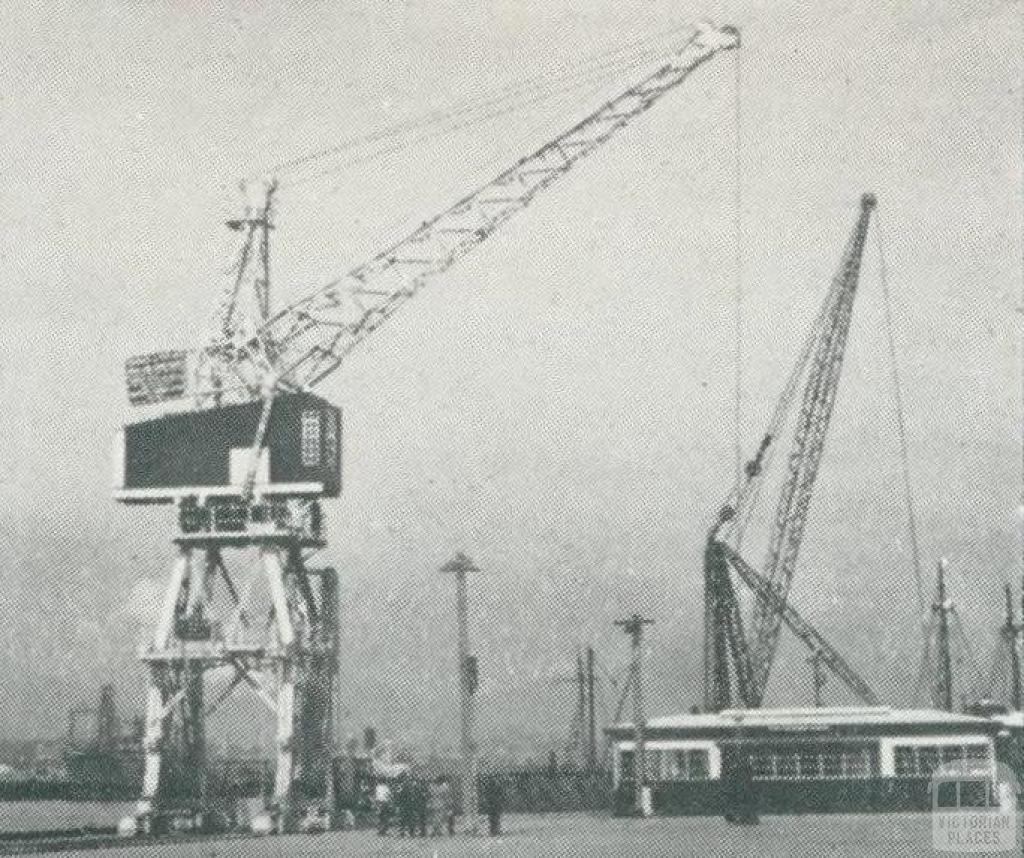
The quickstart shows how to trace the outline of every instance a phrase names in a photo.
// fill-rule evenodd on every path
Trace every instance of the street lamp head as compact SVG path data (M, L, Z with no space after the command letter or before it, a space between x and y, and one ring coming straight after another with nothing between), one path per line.
M458 552L453 558L441 567L440 571L443 573L456 573L479 572L478 568L463 552Z

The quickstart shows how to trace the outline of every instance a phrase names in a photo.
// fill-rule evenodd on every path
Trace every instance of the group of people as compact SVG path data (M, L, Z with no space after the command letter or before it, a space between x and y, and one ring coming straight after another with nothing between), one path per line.
M403 774L393 787L383 780L377 784L374 796L378 814L378 835L388 836L392 824L397 824L399 836L435 836L454 833L454 804L451 786L446 779L439 777L429 782Z

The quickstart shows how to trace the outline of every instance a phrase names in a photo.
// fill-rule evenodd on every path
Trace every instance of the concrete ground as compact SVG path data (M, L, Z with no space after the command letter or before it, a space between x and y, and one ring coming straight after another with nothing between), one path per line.
M121 858L250 858L290 856L411 856L429 858L480 856L527 858L555 856L594 858L601 856L645 856L675 858L682 856L756 856L770 858L861 856L869 858L966 854L962 851L938 853L932 849L931 817L927 814L835 815L763 818L759 826L737 827L711 818L660 818L649 820L616 819L579 813L505 817L503 837L495 838L465 834L447 838L408 839L392 836L381 838L371 831L333 832L328 834L193 841L122 847L103 851ZM1015 850L969 854L1022 855L1019 827ZM96 856L100 850L50 854Z

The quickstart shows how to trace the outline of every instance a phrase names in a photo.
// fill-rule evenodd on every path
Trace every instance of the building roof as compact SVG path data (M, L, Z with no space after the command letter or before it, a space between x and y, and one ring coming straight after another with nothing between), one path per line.
M732 733L741 728L757 732L762 731L771 732L804 731L875 732L911 730L919 728L975 728L982 732L992 732L997 726L992 719L934 709L897 709L880 706L870 707L729 709L716 713L684 713L655 717L646 721L647 734L670 733ZM628 737L634 729L632 723L625 722L608 727L609 735Z

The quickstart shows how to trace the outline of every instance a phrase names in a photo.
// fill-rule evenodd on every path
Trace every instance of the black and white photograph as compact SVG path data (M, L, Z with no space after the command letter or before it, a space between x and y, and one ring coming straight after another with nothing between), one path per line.
M1024 0L86 0L8 0L0 15L0 854L164 858L458 858L1024 856Z

